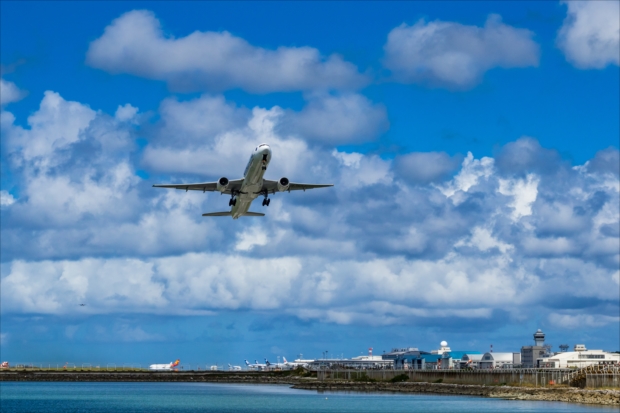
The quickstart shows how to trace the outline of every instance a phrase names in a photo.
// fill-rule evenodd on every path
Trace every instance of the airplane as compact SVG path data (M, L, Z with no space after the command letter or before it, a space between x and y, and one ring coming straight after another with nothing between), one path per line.
M191 190L217 192L230 195L229 207L232 207L230 211L205 213L201 216L232 216L233 220L243 216L264 216L264 213L248 211L252 203L259 196L264 196L262 206L269 206L270 202L269 195L278 192L301 190L305 191L309 189L328 187L332 188L333 184L304 184L291 182L285 176L276 181L268 180L263 178L271 159L272 153L270 148L266 143L261 143L252 154L245 169L243 178L232 180L222 176L217 182L194 183L186 184L156 184L152 187L181 189L186 191Z
M265 362L267 367L272 368L282 368L286 367L286 364L284 363L270 363L265 357Z
M235 371L239 371L241 370L241 366L233 366L230 364L228 364L229 371L230 370Z
M285 357L283 357L284 365L294 369L294 368L301 367L305 367L309 364L306 362L288 362Z
M258 363L256 359L255 362L255 364L250 364L246 359L245 362L246 366L250 369L256 369L261 370L267 367L267 365Z
M178 358L175 362L172 362L168 364L153 364L149 366L150 371L151 370L160 370L167 371L175 369L173 368L179 365L180 361Z

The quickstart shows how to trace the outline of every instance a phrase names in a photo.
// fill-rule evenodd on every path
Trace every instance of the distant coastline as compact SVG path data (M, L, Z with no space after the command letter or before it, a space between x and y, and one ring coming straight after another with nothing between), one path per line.
M620 406L620 390L593 390L568 387L539 388L512 386L494 386L415 382L362 382L338 380L320 381L312 377L304 377L287 374L289 372L222 372L200 371L157 372L141 371L127 372L107 371L95 372L94 371L0 371L0 382L173 382L267 384L280 384L289 385L294 388L321 392L342 391L409 393L427 393L451 395L462 395L520 400L550 401L615 406Z

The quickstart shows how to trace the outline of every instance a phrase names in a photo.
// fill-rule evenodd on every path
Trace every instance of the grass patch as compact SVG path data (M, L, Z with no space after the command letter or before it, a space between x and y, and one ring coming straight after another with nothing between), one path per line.
M360 375L356 378L352 379L353 381L360 382L378 382L376 381L378 380L370 378L364 371L364 373Z
M407 374L402 374L398 375L389 380L390 382L395 383L400 382L404 382L409 380L409 378Z
M443 379L438 379L434 381L432 382L434 383L442 383L443 381Z

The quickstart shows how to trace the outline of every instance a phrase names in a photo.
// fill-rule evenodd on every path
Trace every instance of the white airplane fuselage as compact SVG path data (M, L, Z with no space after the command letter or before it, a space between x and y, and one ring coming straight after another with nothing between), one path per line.
M271 150L269 146L265 144L260 144L251 156L245 171L243 183L239 192L236 196L237 201L233 206L231 212L233 219L237 219L249 210L252 203L257 197L261 195L260 191L263 185L263 177L271 159Z

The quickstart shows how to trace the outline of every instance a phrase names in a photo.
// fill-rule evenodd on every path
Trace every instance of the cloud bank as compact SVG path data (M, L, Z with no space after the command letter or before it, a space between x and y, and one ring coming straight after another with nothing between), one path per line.
M617 315L620 259L618 149L606 148L584 165L572 165L527 136L502 147L494 157L450 156L444 153L408 153L391 160L371 154L340 151L305 138L307 125L289 121L304 114L281 107L241 109L220 96L206 96L183 102L169 98L161 103L158 123L141 126L149 141L143 149L135 145L139 109L126 103L112 116L81 103L68 101L55 92L47 92L25 127L14 124L8 112L3 113L3 145L18 194L2 193L2 314L69 314L78 302L87 301L89 314L211 314L218 311L250 309L336 323L386 325L468 319L489 320L500 310L515 320L544 311L567 326L582 319L611 324ZM210 180L222 176L239 177L247 154L260 141L270 142L275 154L267 177L336 183L334 189L294 194L275 194L264 220L237 221L202 218L201 212L225 209L227 197L155 189L136 173L140 169L162 181ZM348 116L328 118L337 127L347 128Z
M338 55L322 56L317 49L310 47L279 47L275 51L250 45L247 41L228 32L194 32L185 37L175 38L164 33L160 22L151 11L135 10L123 14L106 27L102 36L91 43L87 52L86 64L115 74L126 73L167 82L171 89L183 91L221 91L238 88L255 93L262 93L305 90L356 89L369 81L350 63L345 61Z

